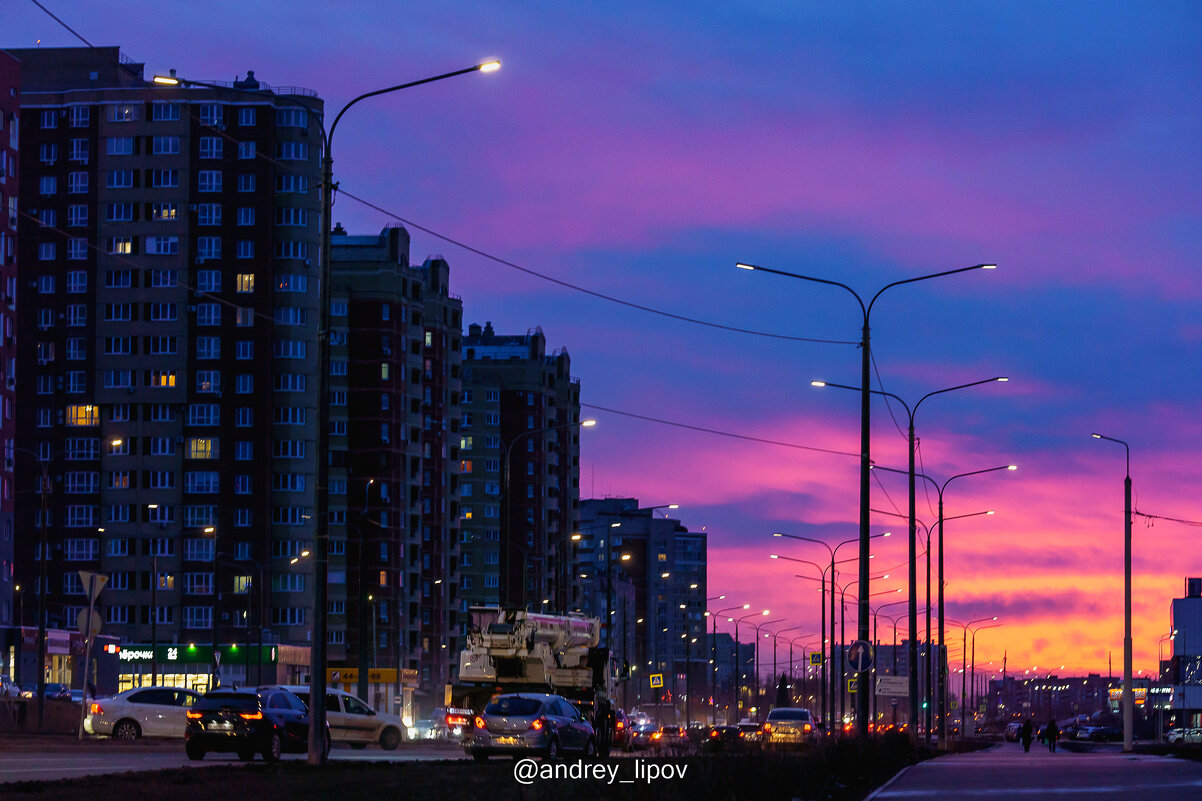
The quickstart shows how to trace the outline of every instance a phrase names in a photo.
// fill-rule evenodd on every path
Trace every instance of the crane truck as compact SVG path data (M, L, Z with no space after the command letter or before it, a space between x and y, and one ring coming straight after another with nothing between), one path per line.
M593 722L599 754L606 757L612 744L615 718L614 693L616 670L608 648L599 647L601 620L576 614L556 615L496 607L472 607L468 609L469 625L465 646L459 656L457 683L451 687L451 702L456 706L480 712L494 694L520 692L554 693L571 701Z

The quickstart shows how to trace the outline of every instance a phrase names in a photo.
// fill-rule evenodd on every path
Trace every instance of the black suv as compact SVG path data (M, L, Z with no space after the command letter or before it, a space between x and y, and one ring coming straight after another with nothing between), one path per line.
M205 694L187 713L187 724L185 732L185 751L190 760L202 760L207 752L232 752L248 762L259 752L266 761L277 761L282 753L306 753L308 748L309 709L293 692L281 689L243 690L218 689ZM328 725L324 748L328 754L330 742Z

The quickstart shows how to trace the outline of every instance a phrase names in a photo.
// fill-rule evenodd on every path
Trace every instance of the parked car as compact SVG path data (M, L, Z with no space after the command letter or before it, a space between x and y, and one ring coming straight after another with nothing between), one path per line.
M334 743L347 743L355 748L364 748L371 744L378 744L386 750L395 750L403 739L404 725L399 717L385 713L379 713L357 697L339 689L328 688L326 698L326 717ZM274 685L258 688L262 690L280 687L293 693L308 706L310 697L310 688L306 685Z
M478 761L487 760L490 755L502 754L507 755L538 754L548 761L554 761L563 753L577 753L587 758L597 754L595 733L589 720L571 703L558 695L537 693L495 695L482 712L472 718L473 725L465 732L462 742L464 751Z
M143 736L160 737L184 737L187 720L186 714L200 697L197 692L177 687L141 687L127 690L110 697L96 699L90 703L84 722L84 730L91 735L111 736L116 739L135 740Z
M659 727L653 723L641 723L632 727L629 741L626 747L626 751L643 750L647 750L656 747L656 743L652 739L655 734L659 732Z
M761 738L766 747L799 746L813 743L817 736L814 718L807 708L779 707L770 711L761 731Z
M701 751L708 753L723 751L733 751L741 749L744 744L744 734L737 725L718 725L710 727L701 744Z
M1020 720L1006 724L1003 734L1005 740L1011 742L1017 742L1021 733L1023 724Z
M262 754L265 761L277 761L282 753L307 753L310 722L308 707L294 694L282 688L266 688L262 690L213 690L201 697L186 714L185 751L190 760L202 760L208 752L234 752L244 761L252 760L256 753ZM331 739L327 723L323 746L328 753Z
M70 690L65 684L59 683L46 683L44 690L44 697L49 700L70 700ZM20 697L25 698L35 698L37 690L36 683L31 682L22 684L20 690Z
M13 699L19 697L20 693L19 689L8 676L0 675L0 699Z

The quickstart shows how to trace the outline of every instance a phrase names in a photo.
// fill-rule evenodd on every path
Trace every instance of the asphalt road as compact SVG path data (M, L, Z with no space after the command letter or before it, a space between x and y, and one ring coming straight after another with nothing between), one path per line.
M874 801L906 801L910 799L938 798L942 801L1021 801L1025 799L1054 799L1064 801L1165 801L1169 799L1202 798L1202 763L1170 757L1123 754L1120 747L1090 752L1074 753L1059 749L1054 755L1036 742L1029 753L1024 753L1020 745L1007 743L983 751L939 757L908 768L868 798Z
M0 741L0 784L23 781L43 781L135 771L149 771L173 768L240 763L235 754L209 754L201 762L193 762L184 755L182 739L139 742L131 745L117 744L107 740L86 739L79 743L67 738L48 738L42 742L35 738L26 738L20 741ZM395 751L386 751L376 748L357 750L336 746L331 753L331 760L386 762L425 761L464 758L461 748L446 744L404 744ZM304 754L282 756L286 760L305 760Z

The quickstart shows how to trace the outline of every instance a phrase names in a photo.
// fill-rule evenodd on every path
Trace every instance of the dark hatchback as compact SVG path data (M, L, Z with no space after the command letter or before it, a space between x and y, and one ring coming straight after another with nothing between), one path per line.
M283 689L256 690L214 690L201 697L188 712L185 733L185 751L191 760L201 760L209 752L231 752L248 761L258 752L267 761L277 761L282 753L304 753L308 751L309 709L295 694ZM324 747L329 750L328 731Z
M744 747L744 734L738 725L719 725L711 726L701 743L702 752L709 753L739 750Z

